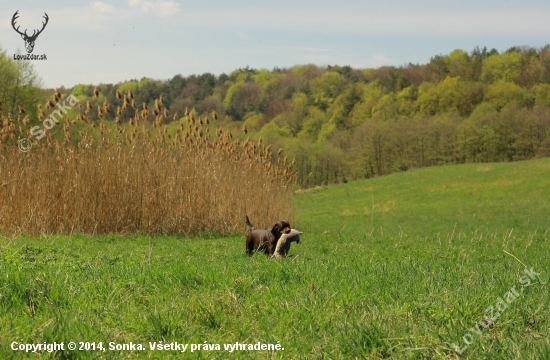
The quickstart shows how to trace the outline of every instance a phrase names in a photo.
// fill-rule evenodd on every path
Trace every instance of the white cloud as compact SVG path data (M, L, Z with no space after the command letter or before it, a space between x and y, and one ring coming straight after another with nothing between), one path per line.
M94 10L103 13L109 13L113 12L114 8L111 6L107 4L97 1L98 2L94 2L93 6Z
M156 9L157 7L157 13L161 16L171 16L176 14L180 11L179 6L180 8L180 5L171 0L167 1L163 0L158 0L155 4Z
M128 0L129 6L140 9L144 13L153 12L162 17L166 17L175 15L180 12L180 5L172 0L158 0L154 1L140 0Z
M131 7L135 7L140 9L141 11L145 13L150 11L153 7L153 3L151 1L137 0L129 0L128 2Z

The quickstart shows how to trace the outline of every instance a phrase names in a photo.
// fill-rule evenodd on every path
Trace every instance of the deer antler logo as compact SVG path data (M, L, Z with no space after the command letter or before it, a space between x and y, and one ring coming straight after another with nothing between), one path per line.
M17 33L19 33L25 42L25 46L28 54L32 53L36 40L39 34L43 31L47 24L49 19L48 15L45 13L44 17L46 21L42 23L43 25L42 29L38 30L38 29L34 30L32 35L30 36L27 34L27 30L23 33L19 31L19 25L16 29L16 20L19 16L17 10L12 19L12 26Z

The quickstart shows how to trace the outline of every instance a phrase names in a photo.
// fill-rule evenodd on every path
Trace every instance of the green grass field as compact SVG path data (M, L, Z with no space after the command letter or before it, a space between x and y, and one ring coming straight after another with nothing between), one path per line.
M302 192L296 196L294 227L304 231L303 244L293 244L288 258L274 261L261 254L250 258L245 255L244 235L220 236L211 235L198 238L131 236L58 236L35 238L4 238L0 246L0 358L32 358L115 359L122 358L287 359L550 359L550 342L548 272L549 267L550 159L514 163L449 166L425 169ZM64 351L29 353L10 349L13 344L65 343ZM279 344L284 350L224 350L224 344ZM67 350L68 342L101 342L104 350ZM189 344L184 354L176 350L149 350L150 343ZM146 350L109 350L109 343L142 345ZM541 275L527 274L523 264ZM202 346L191 353L191 344ZM218 343L221 350L208 350ZM495 320L482 321L487 314Z
M528 235L536 233L543 234L550 229L548 218L550 211L550 160L544 159L534 161L435 167L324 188L310 190L297 198L296 211L302 221L302 227L314 232L321 232L325 230L344 235L386 234L394 236L404 234L424 237L443 236L450 234L483 232L487 234L506 233Z

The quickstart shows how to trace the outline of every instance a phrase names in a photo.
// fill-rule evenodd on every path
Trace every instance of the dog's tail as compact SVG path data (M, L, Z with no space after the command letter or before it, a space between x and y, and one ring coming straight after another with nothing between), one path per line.
M255 230L255 228L251 223L247 215L245 213L245 219L247 226L248 224L249 230L250 231Z

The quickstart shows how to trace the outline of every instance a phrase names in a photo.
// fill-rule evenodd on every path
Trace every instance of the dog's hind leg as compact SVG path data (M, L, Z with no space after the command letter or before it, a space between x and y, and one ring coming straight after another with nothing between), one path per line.
M254 239L249 236L246 240L246 253L251 256L252 254L253 256L255 246Z

